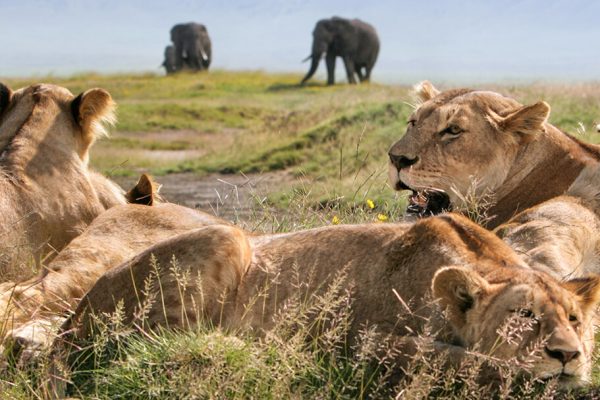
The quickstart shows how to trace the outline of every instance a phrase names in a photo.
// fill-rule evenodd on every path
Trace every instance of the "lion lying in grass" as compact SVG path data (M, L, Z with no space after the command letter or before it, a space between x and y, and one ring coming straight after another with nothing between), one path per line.
M505 221L495 231L532 266L562 279L600 273L600 243L597 238L600 231L600 205L598 201L600 190L600 147L584 143L547 123L550 107L543 102L528 106L522 106L514 100L493 92L460 89L440 92L427 81L416 87L417 94L423 102L410 117L406 135L390 148L390 179L397 190L410 189L418 193L413 194L409 208L419 213L435 213L444 208L464 207L465 194L476 184L473 201L477 202L479 197L486 198L489 191L494 195L496 203L487 212L493 219L489 225L493 227Z
M24 362L35 355L39 349L48 345L53 336L50 332L55 331L63 316L77 306L78 302L106 271L134 257L156 243L197 228L214 224L225 225L226 222L215 217L173 204L159 204L150 208L145 205L128 204L115 207L97 217L87 229L56 256L40 275L27 281L19 283L5 283L0 286L0 338L8 340L10 348L16 344L29 346L22 356ZM130 201L150 200L154 197L151 192ZM139 194L139 190L131 190L128 195Z
M600 158L600 147L582 142L546 122L551 108L544 102L523 106L513 99L488 91L457 89L440 92L426 81L417 86L416 92L422 103L410 117L405 135L390 148L389 178L395 190L412 190L409 209L418 214L434 214L451 208L460 209L465 207L465 199L473 189L476 197L491 195L495 204L488 210L488 226L494 227L506 221L518 212L564 193L586 167L596 167Z
M350 333L352 339L366 323L397 339L398 344L408 357L415 351L418 334L427 320L436 338L433 347L436 351L447 351L451 360L459 363L466 350L474 347L496 358L525 361L537 346L529 371L538 378L558 377L564 385L581 385L589 380L593 345L593 314L600 297L600 278L582 278L562 282L543 272L530 268L499 238L463 217L451 214L419 221L414 224L375 224L326 227L285 234L252 236L233 226L208 220L208 227L199 218L197 227L189 226L176 236L170 234L151 247L126 250L134 241L131 234L152 236L164 213L178 206L164 204L158 207L123 206L110 210L99 218L62 253L71 254L71 259L62 258L65 273L70 268L94 264L97 270L108 270L84 297L63 327L59 347L74 337L85 337L92 332L92 314L113 313L118 307L127 322L139 327L167 326L185 328L199 323L253 332L259 336L271 327L276 313L290 301L322 294L336 280L351 293L353 317ZM43 341L32 333L31 326L46 326L55 313L40 313L24 326L24 335L8 335L26 353L31 345L47 343L54 336L49 333ZM516 319L523 330L519 337L504 341L498 335L508 321ZM127 228L111 231L112 236L104 235L103 221L111 221ZM93 248L111 248L112 260L103 260ZM447 312L445 317L435 311L436 307L430 300L430 293ZM73 284L84 279L76 274L64 274ZM61 270L43 277L53 285ZM62 299L81 296L79 292L62 294ZM398 316L409 312L411 317L399 324ZM38 288L47 302L46 284ZM126 260L121 266L110 269L118 260ZM105 241L97 247L93 244L101 238ZM46 304L37 309L51 309Z
M600 274L600 168L588 168L583 171L564 196L557 197L523 211L504 224L496 228L495 232L525 259L528 264L559 278L574 278L587 276L591 274Z
M122 190L106 178L88 169L89 150L95 139L105 133L103 125L114 122L114 104L109 94L101 89L91 89L75 97L67 90L61 87L46 84L34 85L14 92L0 83L0 194L0 282L28 275L34 260L39 265L42 258L61 249L82 231L99 214L111 207L125 202Z

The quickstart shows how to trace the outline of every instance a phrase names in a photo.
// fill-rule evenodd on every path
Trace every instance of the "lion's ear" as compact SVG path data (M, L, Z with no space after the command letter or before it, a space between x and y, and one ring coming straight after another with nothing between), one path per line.
M1 115L8 106L9 105L12 98L12 90L7 86L1 83L0 84L0 113Z
M77 96L71 103L71 110L75 120L82 130L82 147L81 152L85 154L95 139L100 136L107 135L106 126L112 125L116 122L115 113L116 106L109 93L103 89L95 88L86 91Z
M595 277L576 278L562 283L563 287L579 296L580 300L579 302L582 309L587 311L596 307L600 302L600 277Z
M544 126L550 114L550 107L546 102L542 101L531 105L522 107L505 117L501 117L495 114L492 114L492 118L500 130L507 132L514 132L526 137L537 134L545 130Z
M485 279L475 272L465 267L446 267L439 270L434 276L432 282L432 290L434 298L439 300L442 306L448 310L450 321L455 327L460 328L466 323L466 314L482 296L489 292L489 285Z
M142 174L139 179L136 185L130 190L126 194L126 199L128 203L135 204L139 204L151 206L157 201L160 201L160 196L157 194L161 186L154 182L150 176L146 174Z
M413 89L415 94L421 102L425 102L442 93L432 85L429 81L425 80L415 85Z

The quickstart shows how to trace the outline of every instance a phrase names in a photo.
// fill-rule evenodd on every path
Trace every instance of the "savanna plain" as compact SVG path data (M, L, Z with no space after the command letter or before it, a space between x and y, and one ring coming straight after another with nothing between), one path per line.
M78 75L67 78L48 77L4 80L14 89L42 81L62 85L76 94L94 86L108 90L118 105L118 122L109 138L100 139L91 150L91 165L128 189L141 173L151 173L162 187L160 192L165 199L219 215L253 232L285 232L332 224L365 222L382 223L401 220L407 196L393 191L387 181L387 149L402 136L415 103L409 87L378 84L325 86L315 84L299 87L300 75L216 71L205 74ZM81 398L227 398L480 398L488 385L478 372L485 356L474 354L472 362L455 369L443 368L441 359L424 357L411 364L400 381L391 356L378 351L382 338L367 326L357 343L347 347L344 339L352 316L351 295L333 284L322 297L298 300L280 312L275 328L258 341L244 334L201 327L185 332L159 330L136 333L119 323L119 314L110 317L71 363L68 375L70 396ZM551 105L550 123L589 142L600 143L595 127L600 120L600 83L577 84L478 85L513 97L525 105L543 99ZM509 366L497 366L505 375L496 391L498 398L580 398L600 396L600 367L595 374L592 387L584 391L562 393L551 383L520 380ZM11 365L1 367L0 398L43 398L41 387L51 370L43 356L38 364L24 369Z

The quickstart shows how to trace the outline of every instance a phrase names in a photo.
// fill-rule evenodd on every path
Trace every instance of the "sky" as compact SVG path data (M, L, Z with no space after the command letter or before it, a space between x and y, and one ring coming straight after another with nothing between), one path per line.
M169 44L169 30L175 23L195 21L207 25L213 46L213 68L232 70L261 70L277 72L306 72L309 65L300 63L310 52L313 27L317 20L335 15L350 18L359 18L374 25L380 35L381 51L372 76L376 82L411 83L424 79L447 82L490 82L579 81L600 80L600 1L559 0L279 0L0 0L0 77L62 75L94 71L103 73L147 71L159 73L165 46ZM337 80L342 81L345 75L342 63L338 59ZM321 64L318 77L325 77L325 66Z

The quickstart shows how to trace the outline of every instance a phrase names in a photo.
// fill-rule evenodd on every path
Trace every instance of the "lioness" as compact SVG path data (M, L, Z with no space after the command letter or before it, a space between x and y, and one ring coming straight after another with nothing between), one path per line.
M463 197L475 186L476 195L492 193L495 204L488 212L492 218L487 225L494 228L522 210L564 193L586 166L597 166L600 159L600 147L582 142L547 123L550 106L544 102L524 106L512 99L493 92L463 89L440 92L426 81L417 86L416 93L423 102L410 117L405 135L389 149L389 179L395 190L413 190L410 209L426 213L436 213L453 205L463 207Z
M497 227L494 231L532 266L560 278L574 278L596 274L600 275L600 168L586 168L564 195L551 199L521 212L507 222Z
M44 84L30 86L14 92L5 85L0 84L0 194L0 282L27 274L32 257L38 264L44 255L61 249L83 230L95 217L108 208L125 202L123 191L108 179L88 169L89 148L97 137L105 132L103 126L114 121L114 104L109 94L101 89L91 89L75 97L65 88Z
M234 226L217 224L191 230L156 244L103 275L78 305L75 314L63 325L63 339L69 333L79 337L90 334L91 313L114 312L118 303L128 322L151 326L165 324L170 327L186 327L198 323L252 331L259 335L273 325L273 316L292 298L306 298L323 292L332 281L341 275L345 286L352 294L353 317L350 334L353 338L364 324L376 325L382 332L395 336L408 352L415 334L422 329L425 320L429 319L437 336L436 349L449 351L452 359L460 360L466 349L479 345L479 349L501 359L526 358L536 344L542 344L533 361L532 374L542 378L558 376L561 382L568 385L581 385L589 379L593 344L592 312L600 299L600 278L583 278L562 282L527 265L499 238L464 217L449 214L418 221L414 224L374 224L325 227L287 234L250 236ZM519 318L530 325L518 340L502 342L499 338L499 330L509 318ZM427 296L429 292L447 311L447 319L434 312ZM158 208L147 207L136 231L143 231L144 221L153 221ZM153 292L142 291L152 274L159 276ZM398 315L405 314L408 307L412 316L404 323L399 323ZM168 267L175 256L177 268ZM120 240L115 231L114 244ZM145 321L136 320L141 315L145 315ZM147 295L156 297L147 303Z
M36 278L16 284L7 282L0 286L0 341L8 338L12 347L14 340L30 347L26 351L35 352L40 347L46 345L52 337L51 331L57 327L55 322L75 307L84 294L94 285L99 277L109 269L117 266L147 249L155 243L196 228L214 224L227 225L225 221L201 212L173 204L156 204L149 213L147 205L127 204L114 207L97 217L83 233L68 244ZM145 194L142 199L150 199L154 196Z

